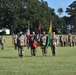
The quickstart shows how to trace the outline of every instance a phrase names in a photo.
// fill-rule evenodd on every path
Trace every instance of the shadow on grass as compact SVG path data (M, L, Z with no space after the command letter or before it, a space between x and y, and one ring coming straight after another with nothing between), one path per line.
M0 57L0 59L18 59L22 57L16 56L12 56L14 57L9 56L11 57L7 56L5 57ZM28 58L35 57L37 56L24 56L21 58Z
M31 56L26 55L22 57L48 57L46 56L38 55L34 56L30 55Z
M41 58L52 57L50 56L46 56L38 55L34 56L28 55L26 55L21 58L33 58L33 57L37 58ZM5 56L7 57L3 56L5 57L0 57L0 59L19 59L20 57L19 56L15 56L11 57L12 56Z
M9 57L5 56L7 57L0 57L0 59L18 59L20 57Z

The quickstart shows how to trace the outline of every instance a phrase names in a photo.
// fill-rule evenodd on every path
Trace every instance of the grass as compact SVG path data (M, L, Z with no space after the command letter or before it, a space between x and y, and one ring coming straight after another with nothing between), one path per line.
M31 56L30 50L29 48L28 50L26 46L24 50L24 55L22 59L18 57L18 51L14 49L14 48L11 43L11 36L5 36L6 41L5 46L5 50L0 50L0 75L75 75L76 73L76 47L58 47L56 52L57 52L55 57L52 56L51 50L50 46L47 50L48 50L48 52L47 56L42 56L41 48L39 46L37 49L37 55L35 57Z

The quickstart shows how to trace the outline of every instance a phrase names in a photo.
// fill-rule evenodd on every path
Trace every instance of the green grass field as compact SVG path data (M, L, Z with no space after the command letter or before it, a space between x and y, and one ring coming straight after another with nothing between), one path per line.
M5 50L1 50L0 48L0 75L76 75L76 47L58 47L56 52L57 52L55 57L52 56L51 50L50 46L47 50L48 50L48 52L47 56L42 56L42 53L40 48L41 47L37 48L37 54L34 58L34 56L31 56L30 49L26 49L28 48L26 46L24 50L24 54L23 58L18 57L18 51L14 49L13 45L12 47L11 36L5 36L6 41L5 46Z

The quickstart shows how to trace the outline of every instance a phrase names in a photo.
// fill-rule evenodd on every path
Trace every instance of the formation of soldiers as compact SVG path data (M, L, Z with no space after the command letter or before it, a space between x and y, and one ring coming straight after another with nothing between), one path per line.
M29 50L30 47L31 53L32 56L36 56L36 49L39 45L41 47L42 51L42 55L45 56L47 55L47 49L46 51L47 45L48 38L47 40L48 37L45 31L44 30L43 34L37 35L34 31L31 36L23 35L21 31L18 35L15 35L14 38L14 45L15 49L18 49L18 53L19 57L21 57L22 58L25 45L26 46L27 46ZM54 57L56 52L54 51L56 51L57 41L55 34L55 33L54 31L51 39L50 38L50 43L49 44L52 50L52 54ZM34 40L36 43L37 44L34 44ZM27 37L27 41L26 39ZM29 38L29 39L28 40L28 38ZM28 44L29 44L29 45L28 46Z
M67 35L60 35L58 38L58 46L63 46L61 47L70 46L75 46L76 44L76 35L69 34Z
M23 54L22 54L24 50L24 46L27 46L29 50L29 47L31 51L31 55L34 56L36 55L36 48L33 44L35 39L38 44L38 46L40 46L42 51L42 55L45 56L47 55L47 45L49 36L47 35L45 31L44 30L43 34L37 35L37 33L36 35L34 31L31 35L32 36L27 36L26 34L26 36L22 34L22 33L21 31L17 37L17 34L14 38L14 45L15 49L18 49L18 54L22 59ZM56 54L56 50L58 46L62 46L60 47L67 46L75 46L76 44L76 36L74 35L69 34L67 35L62 35L58 36L54 33L56 32L53 32L51 37L49 41L50 41L49 45L51 49L49 50L52 50L52 55L55 56ZM27 37L27 41L26 39Z
M14 35L13 41L14 39L14 48L18 50L18 54L20 58L21 57L22 59L23 55L24 47L27 46L29 50L29 47L31 51L30 52L32 56L36 56L36 49L39 45L40 46L42 51L42 55L45 56L47 55L47 47L50 46L50 50L52 51L52 55L55 56L56 54L56 50L58 46L64 47L65 46L75 46L76 44L76 35L70 35L72 34L64 35L56 35L55 32L53 32L51 37L49 40L49 35L47 34L46 34L45 30L42 34L36 34L35 32L31 32L33 33L29 36L26 35L28 34L24 35L23 35L21 31L18 35ZM3 51L4 48L5 38L2 36L1 35L0 42L1 48ZM34 43L35 40L35 45ZM49 44L48 42L49 41Z

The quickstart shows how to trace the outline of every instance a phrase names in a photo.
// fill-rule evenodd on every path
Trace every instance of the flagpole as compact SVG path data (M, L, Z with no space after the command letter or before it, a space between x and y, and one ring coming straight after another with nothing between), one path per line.
M41 23L39 19L38 31L41 36Z
M29 20L28 22L28 27L29 25Z
M50 24L49 28L50 26L49 31L50 35L52 36L52 20L50 20Z

